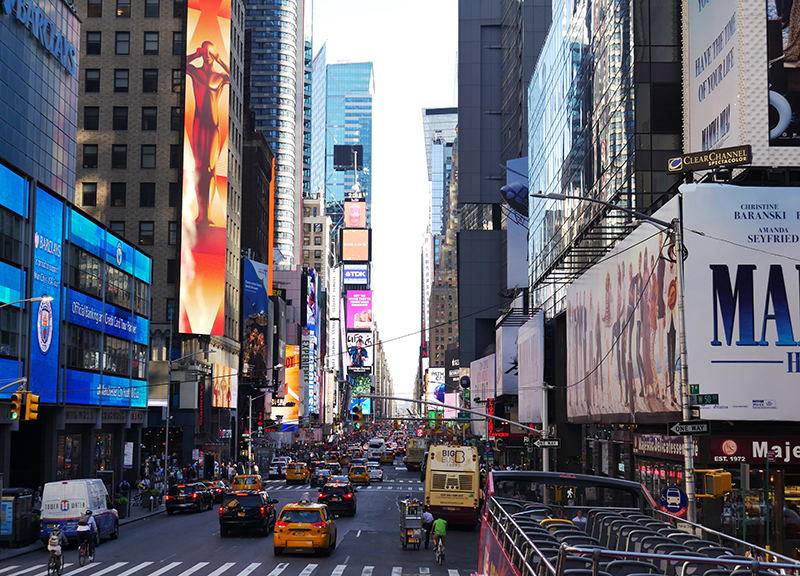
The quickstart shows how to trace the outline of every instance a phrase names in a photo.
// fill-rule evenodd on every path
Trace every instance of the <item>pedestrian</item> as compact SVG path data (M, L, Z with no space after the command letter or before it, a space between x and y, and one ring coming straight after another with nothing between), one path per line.
M576 510L576 516L572 520L573 524L585 531L587 526L588 519L584 517L581 509Z
M429 545L431 530L434 519L431 513L429 508L426 508L422 516L422 526L425 531L425 549L428 549Z

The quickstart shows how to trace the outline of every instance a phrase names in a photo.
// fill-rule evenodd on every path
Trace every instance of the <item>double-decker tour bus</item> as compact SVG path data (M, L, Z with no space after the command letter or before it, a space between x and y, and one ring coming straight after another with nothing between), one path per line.
M432 513L436 518L443 517L449 524L476 525L479 519L481 498L480 473L477 448L469 446L447 445L431 445L428 451L425 476L425 504L430 507Z
M404 460L407 470L413 470L417 471L421 469L423 458L426 448L426 440L421 437L410 437L406 443L406 453Z

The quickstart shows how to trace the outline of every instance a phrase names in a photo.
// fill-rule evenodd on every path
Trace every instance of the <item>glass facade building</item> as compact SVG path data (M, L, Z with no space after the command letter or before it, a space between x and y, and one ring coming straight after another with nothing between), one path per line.
M437 108L435 109L423 109L423 128L429 181L431 185L430 212L430 230L432 234L439 235L444 234L449 211L445 201L447 197L450 183L450 173L452 166L453 143L455 140L458 121L458 108Z
M573 3L566 0L554 3L552 24L528 88L529 190L599 199L646 213L656 209L669 197L674 178L666 174L666 158L681 154L682 111L681 107L680 4L677 0L659 2L644 0L615 6L606 2ZM534 306L543 308L550 318L564 309L565 287L628 232L629 216L596 203L580 200L557 201L531 198L529 209L529 272Z

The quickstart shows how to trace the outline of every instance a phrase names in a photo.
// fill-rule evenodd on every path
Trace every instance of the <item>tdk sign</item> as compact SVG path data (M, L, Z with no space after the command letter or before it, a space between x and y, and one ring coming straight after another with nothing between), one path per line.
M343 269L343 284L358 284L360 285L368 283L368 264L359 264L357 265L345 265Z

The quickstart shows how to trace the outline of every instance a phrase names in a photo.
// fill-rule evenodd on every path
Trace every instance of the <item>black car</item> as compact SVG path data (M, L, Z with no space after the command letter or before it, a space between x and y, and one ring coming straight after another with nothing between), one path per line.
M231 491L231 487L230 484L223 480L219 481L208 481L204 482L204 483L212 493L214 503L221 503L225 495Z
M335 514L345 514L352 517L356 514L357 504L355 493L358 491L348 484L340 483L328 483L321 488L318 497L317 503L326 504L331 512Z
M180 484L170 487L165 500L167 514L172 515L175 511L188 510L193 510L200 512L211 509L213 505L213 495L206 485L201 482L186 484Z
M220 535L225 538L231 530L255 530L260 531L261 535L266 536L274 527L277 515L273 504L279 503L277 499L270 499L265 491L244 490L230 493L225 496L219 510Z
M324 486L327 482L331 475L331 471L328 469L322 469L318 468L311 477L310 484L311 488L317 487Z

